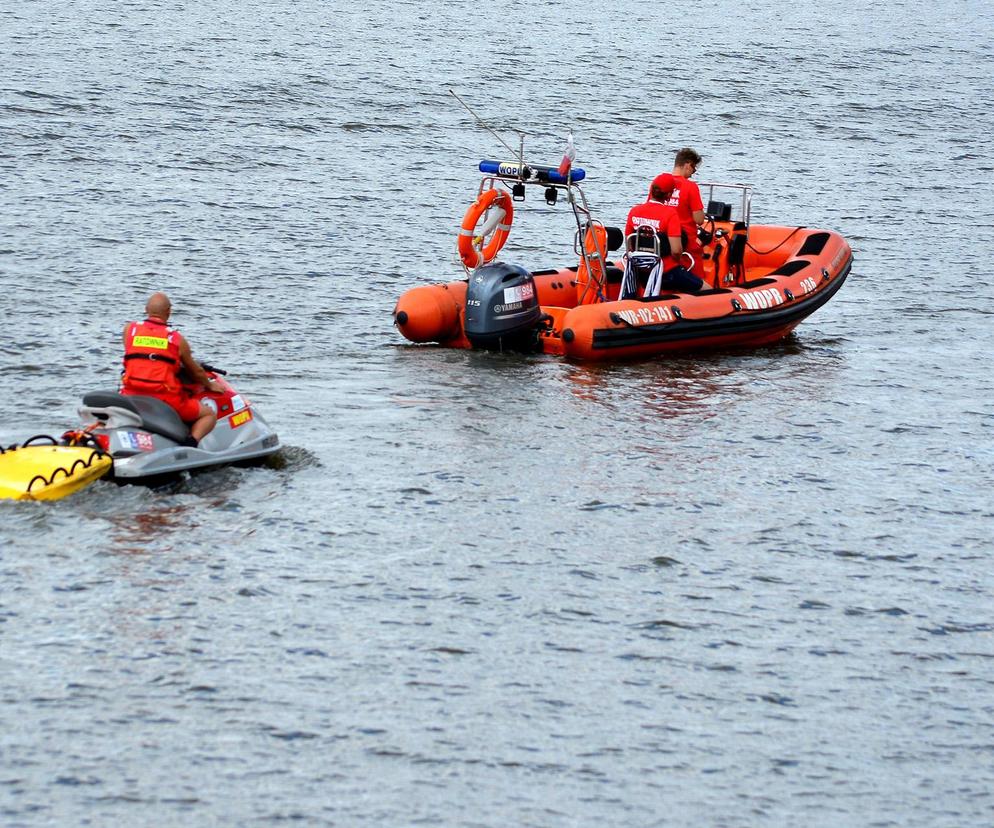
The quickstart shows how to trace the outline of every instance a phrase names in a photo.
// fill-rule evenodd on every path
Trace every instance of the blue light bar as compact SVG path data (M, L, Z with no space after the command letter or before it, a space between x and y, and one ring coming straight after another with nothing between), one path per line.
M515 161L504 161L484 160L479 163L479 171L485 174L528 182L537 182L559 184L568 184L567 176L560 175L556 167L532 164L525 164L523 172L520 164ZM581 168L573 166L569 175L569 183L575 183L581 181L585 178L585 171Z

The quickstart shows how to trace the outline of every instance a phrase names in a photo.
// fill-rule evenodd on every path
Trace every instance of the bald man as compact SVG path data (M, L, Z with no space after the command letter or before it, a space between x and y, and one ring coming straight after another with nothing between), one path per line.
M123 333L124 354L124 370L121 394L155 397L170 405L191 428L191 444L196 445L212 430L216 422L216 414L212 408L199 400L184 395L179 375L181 369L205 388L216 393L223 393L223 388L208 377L203 368L194 360L188 343L179 332L166 327L171 311L171 303L165 293L157 292L152 295L146 304L146 319L142 322L130 322L125 325Z

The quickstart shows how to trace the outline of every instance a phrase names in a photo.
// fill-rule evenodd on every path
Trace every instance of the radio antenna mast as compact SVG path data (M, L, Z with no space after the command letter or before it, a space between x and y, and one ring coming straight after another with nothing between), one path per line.
M519 163L523 165L523 155L524 133L514 129L519 139L519 150L515 150L506 143L503 138L472 109L451 87L449 91L456 99L474 118L481 126L492 134L512 155L517 154Z

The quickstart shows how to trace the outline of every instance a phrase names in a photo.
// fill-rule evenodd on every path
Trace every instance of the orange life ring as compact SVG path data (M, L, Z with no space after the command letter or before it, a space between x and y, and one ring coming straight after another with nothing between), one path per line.
M481 194L467 210L464 216L459 233L458 250L461 260L467 268L474 269L494 259L507 240L513 220L513 204L509 192L492 188ZM489 242L481 250L479 246L483 239L483 235L477 236L475 227L483 214L493 206L504 212L497 219L498 223Z

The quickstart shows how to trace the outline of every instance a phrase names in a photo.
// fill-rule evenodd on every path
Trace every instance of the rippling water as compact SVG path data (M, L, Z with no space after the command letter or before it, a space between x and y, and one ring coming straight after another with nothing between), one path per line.
M58 504L0 504L0 821L5 825L460 825L471 826L792 825L961 826L993 822L992 385L988 356L994 244L994 120L990 105L994 18L988 3L857 5L710 0L678 12L642 4L497 2L477 11L457 3L149 3L0 4L0 442L67 429L83 392L115 383L121 326L156 288L168 291L196 354L222 366L275 425L287 447L278 468L220 470L158 490L102 484ZM755 183L754 221L836 228L852 242L857 262L845 289L780 347L688 357L591 368L549 359L446 351L407 345L389 323L394 299L411 284L455 278L454 229L477 184L476 161L504 153L447 92L452 87L538 161L556 162L572 127L595 211L615 224L685 143L706 155L700 179ZM531 201L518 217L506 255L534 268L572 262L566 213Z

